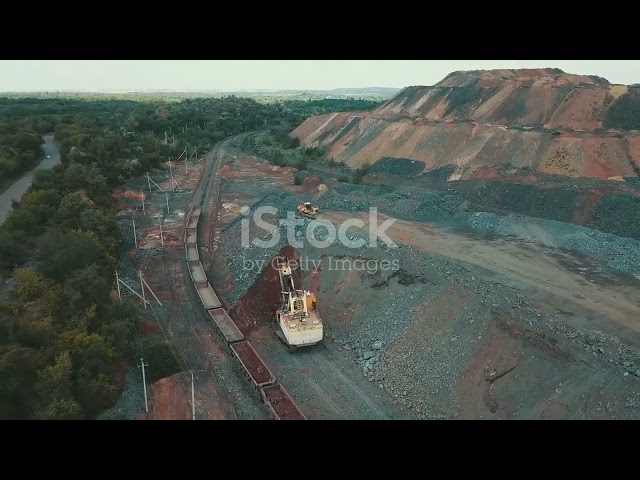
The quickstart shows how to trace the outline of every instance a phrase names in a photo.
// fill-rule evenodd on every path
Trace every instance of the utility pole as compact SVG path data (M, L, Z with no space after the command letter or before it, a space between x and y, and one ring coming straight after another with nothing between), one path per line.
M136 248L138 248L136 232L135 227L135 219L132 219L133 226L133 230L134 240Z
M195 420L195 403L194 384L194 376L192 371L191 374L191 384L192 404L192 420Z
M165 192L166 202L167 210L167 214L170 214L169 206L168 195L168 194L169 193Z
M140 270L139 271L139 277L141 286L141 290L144 307L146 310L146 306L147 302L145 296L143 279L142 278L142 274Z
M119 278L117 270L115 273L116 277L116 279L118 295L119 300L121 300L121 296L120 283Z
M145 364L142 357L141 358L141 365L138 365L138 368L142 368L142 373L144 390L145 408L146 413L148 413L149 409L148 408L148 404L147 393L146 384L145 367L148 367L148 364Z
M164 247L163 234L162 228L162 224L160 222L160 230L161 242L161 246Z
M144 198L144 194L142 190L141 191L142 205L143 211L143 215L147 216L146 215L145 208Z
M151 183L148 172L147 171L147 175L148 185L150 193L151 193Z

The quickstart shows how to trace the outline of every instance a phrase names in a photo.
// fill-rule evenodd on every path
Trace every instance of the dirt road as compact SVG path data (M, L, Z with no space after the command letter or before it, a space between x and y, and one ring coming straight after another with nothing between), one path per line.
M387 419L407 419L415 417L411 412L402 408L389 394L364 377L353 358L353 352L344 351L330 338L326 338L323 345L307 349L302 349L292 354L279 342L271 329L263 326L248 336L255 348L269 364L272 371L293 397L308 419L382 420Z
M31 186L35 172L38 170L50 169L60 161L60 154L55 144L53 135L48 135L43 137L46 143L43 145L44 157L40 164L17 181L4 192L0 196L0 224L4 223L5 220L11 211L12 201L19 201L27 190ZM48 154L52 158L46 158Z
M500 278L501 283L518 286L524 291L530 293L529 298L537 299L538 307L565 317L566 322L577 327L596 329L628 339L637 345L640 340L640 282L631 278L623 278L609 274L585 260L580 259L565 252L535 243L512 239L477 239L444 231L428 224L398 220L386 231L393 241L406 244L415 248L487 269ZM353 227L354 231L369 231L368 213L324 212L322 216L336 225L350 218L359 218L366 225L360 229ZM378 225L390 217L379 214Z

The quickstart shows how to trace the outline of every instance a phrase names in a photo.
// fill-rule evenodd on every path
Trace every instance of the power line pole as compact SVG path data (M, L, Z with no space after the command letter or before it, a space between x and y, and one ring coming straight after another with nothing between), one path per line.
M117 270L115 273L117 286L118 296L118 297L121 301L121 299L120 281L119 278Z
M160 222L160 228L161 244L163 248L164 246L163 233L162 229L162 225Z
M194 376L192 371L191 373L191 384L192 404L192 420L196 420L195 407L195 403L194 384Z
M147 216L146 215L145 208L144 195L143 191L141 189L142 205L143 211L143 215Z
M146 384L145 367L148 367L148 364L145 364L142 357L141 358L141 365L138 365L138 368L142 368L142 371L143 383L144 390L145 408L147 414L149 410L148 407L148 402Z
M170 214L169 205L168 195L166 191L165 194L166 198L167 214Z
M133 232L134 240L136 248L138 248L136 232L135 225L135 219L132 219L133 227Z
M146 308L146 304L147 302L145 297L144 286L143 282L142 275L141 271L139 269L139 274L141 289L142 297L145 310Z

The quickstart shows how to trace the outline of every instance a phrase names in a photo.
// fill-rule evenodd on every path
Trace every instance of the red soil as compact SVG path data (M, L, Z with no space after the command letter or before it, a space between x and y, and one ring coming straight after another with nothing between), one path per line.
M243 334L246 336L257 329L258 325L272 322L275 327L275 312L280 300L280 284L277 270L269 263L264 269L258 279L238 301L231 310L230 314ZM295 252L292 247L288 246L282 249L279 253L279 257L285 257L289 259L295 259ZM299 272L294 272L294 281L299 282Z

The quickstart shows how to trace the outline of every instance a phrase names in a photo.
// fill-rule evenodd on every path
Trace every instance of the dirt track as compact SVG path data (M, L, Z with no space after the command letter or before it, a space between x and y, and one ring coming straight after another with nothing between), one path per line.
M340 349L331 338L325 339L325 343L317 348L299 351L291 355L275 337L273 329L266 326L262 326L250 335L250 340L263 357L273 365L273 371L294 398L308 419L405 419L414 417L411 413L399 406L389 394L363 377L353 360L353 355Z

